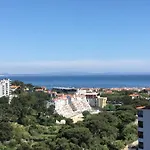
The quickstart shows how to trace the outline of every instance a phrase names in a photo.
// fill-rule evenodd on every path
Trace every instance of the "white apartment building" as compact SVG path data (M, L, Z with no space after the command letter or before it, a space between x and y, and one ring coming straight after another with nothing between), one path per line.
M10 96L11 92L10 86L11 82L10 79L2 79L4 80L0 80L0 97L6 96Z
M145 107L140 107L136 108L138 109L138 139L139 143L138 150L150 150L150 105L149 107L147 106Z

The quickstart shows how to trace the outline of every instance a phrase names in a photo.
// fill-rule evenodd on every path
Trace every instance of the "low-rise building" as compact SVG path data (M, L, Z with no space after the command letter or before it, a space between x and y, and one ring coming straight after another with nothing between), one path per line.
M128 95L133 99L139 98L141 96L139 94L136 93Z
M104 108L107 104L107 97L102 97L98 96L97 101L97 107L102 108Z

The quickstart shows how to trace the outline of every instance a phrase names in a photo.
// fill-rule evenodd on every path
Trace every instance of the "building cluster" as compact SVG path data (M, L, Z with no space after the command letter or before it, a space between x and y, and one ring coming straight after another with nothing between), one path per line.
M145 90L145 91L150 93L150 88L142 87L125 87L121 88L104 88L100 90L103 91L103 92L112 94L113 92L118 91L118 92L121 91L131 91L140 92L144 90Z
M47 107L50 105L55 105L55 111L59 114L63 116L68 118L81 114L85 111L90 111L94 110L91 108L95 108L97 109L102 108L106 106L107 98L98 96L98 89L90 88L92 89L87 89L83 88L79 89L73 88L65 88L57 87L52 90L49 90L44 87L39 87L34 89L37 92L44 92L50 94L53 99L49 102L47 103ZM14 96L14 95L10 94L19 88L21 86L11 85L11 80L9 79L2 79L4 80L0 80L0 97L6 96L4 97L9 97L9 104ZM28 91L28 89L24 89L27 91Z
M102 97L98 96L98 93L94 92L90 90L90 91L86 89L76 89L76 90L73 94L72 92L67 94L62 93L60 94L56 92L54 92L50 93L56 96L55 97L52 102L48 102L48 107L53 104L54 106L55 104L55 110L58 114L68 118L70 118L79 114L80 114L85 111L90 111L94 110L91 108L102 108L106 106L107 99L106 97ZM70 89L62 88L62 91L68 91L66 90L73 91ZM59 90L60 92L60 87ZM73 90L74 92L74 89Z

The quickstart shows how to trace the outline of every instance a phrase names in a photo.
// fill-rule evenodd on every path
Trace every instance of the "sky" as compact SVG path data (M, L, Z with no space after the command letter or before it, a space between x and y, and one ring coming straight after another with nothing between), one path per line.
M28 73L60 73L64 72L93 73L105 73L109 72L128 73L150 73L150 0L12 0L0 0L0 73Z

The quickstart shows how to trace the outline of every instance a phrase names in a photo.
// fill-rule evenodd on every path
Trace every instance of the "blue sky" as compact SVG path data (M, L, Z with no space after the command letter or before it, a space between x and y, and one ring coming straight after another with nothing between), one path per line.
M95 73L114 72L150 72L150 62L150 0L41 0L15 0L11 1L1 0L0 3L0 52L1 56L0 61L0 72L15 73L41 73L64 72L91 72Z

